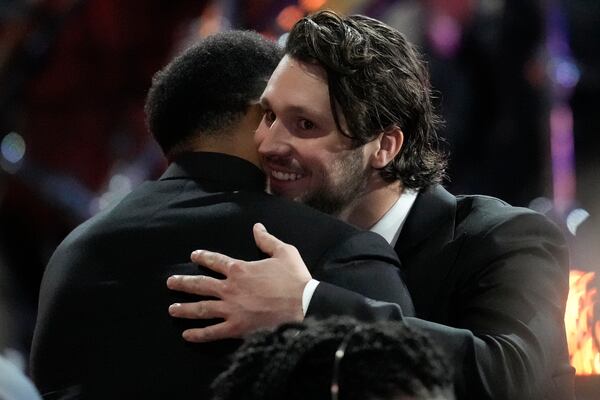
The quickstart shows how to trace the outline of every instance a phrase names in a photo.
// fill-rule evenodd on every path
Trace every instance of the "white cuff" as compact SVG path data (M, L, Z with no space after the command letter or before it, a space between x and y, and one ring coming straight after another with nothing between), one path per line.
M303 314L305 317L311 300L316 289L319 283L320 282L314 279L311 279L306 285L303 292L302 299L302 304Z

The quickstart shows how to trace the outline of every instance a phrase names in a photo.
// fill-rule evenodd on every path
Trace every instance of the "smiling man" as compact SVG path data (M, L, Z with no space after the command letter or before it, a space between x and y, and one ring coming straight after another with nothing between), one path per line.
M542 215L484 196L453 196L440 186L446 160L438 148L436 129L438 120L433 110L428 75L420 56L398 31L378 21L362 16L343 17L325 10L300 20L289 34L284 57L273 74L260 101L266 111L255 137L272 192L317 207L361 228L380 233L393 246L401 259L418 318L400 318L408 325L424 329L445 349L456 369L454 379L458 398L537 399L573 399L573 369L569 366L563 319L568 287L568 257L564 239L558 229ZM212 304L205 302L187 304L185 315L172 309L173 316L193 318L195 308L206 312L220 303L240 310L227 316L224 323L186 332L187 340L202 342L230 336L239 337L257 328L256 317L267 314L283 323L292 320L293 310L273 309L275 294L286 293L290 299L301 299L309 305L306 315L319 317L324 305L335 304L338 310L344 310L344 300L336 297L333 287L311 280L301 291L290 281L261 285L259 292L247 284L268 267L273 280L286 267L302 268L302 260L285 250L267 261L251 263L210 252L193 253L193 261L226 273L225 283L193 285L194 280L170 279L170 288L200 294L212 293L221 299ZM285 248L277 239L262 232L257 235L258 245ZM225 284L229 289L227 293L214 289ZM242 306L253 298L253 310Z
M333 215L339 215L356 197L367 193L366 153L372 150L373 146L354 147L351 139L340 136L335 123L331 116L327 86L322 83L326 81L325 71L317 65L302 64L286 55L272 76L268 86L261 98L261 104L266 114L256 134L264 170L269 177L269 189L274 194L299 201ZM295 142L289 139L298 138Z
M370 178L377 180L378 174L369 174L369 168L381 168L400 151L402 136L400 131L388 132L387 143L383 144L375 141L357 147L351 138L341 136L331 112L325 71L318 64L305 64L286 55L271 78L260 100L266 114L257 131L256 136L263 167L269 179L269 188L272 193L304 203L327 213L338 216L351 209L353 205L363 202L366 196L373 193L369 186ZM396 196L391 191L388 196L397 198L399 186L397 181ZM386 148L379 147L388 144Z
M32 350L32 376L45 397L74 397L106 399L162 399L209 398L209 383L228 365L228 356L240 342L232 341L191 346L180 338L182 329L208 325L170 319L167 309L170 304L187 301L191 298L168 290L163 283L170 274L199 274L201 283L220 283L209 270L199 270L189 260L189 252L200 242L207 249L223 251L240 258L257 260L265 257L255 246L251 232L262 233L258 221L300 250L311 270L288 268L253 277L250 283L254 291L266 284L296 282L294 291L302 291L312 276L329 283L346 310L371 317L375 305L381 318L412 313L412 304L400 276L398 258L384 240L371 232L363 232L311 208L264 193L265 176L259 168L259 157L252 139L264 112L257 102L281 56L279 47L256 33L235 31L204 38L156 74L145 105L150 130L171 163L160 179L142 184L118 203L77 227L55 251L45 272L40 294L39 310ZM291 299L282 291L270 306L292 311L286 318L303 319L302 298ZM277 326L280 312L271 324L269 312L255 317L251 321L258 326ZM223 306L213 310L212 318L224 318L240 309ZM292 249L282 246L262 248L268 255L279 255ZM321 306L320 313L335 315L336 303ZM250 297L242 307L256 309ZM185 313L185 304L171 309ZM230 275L236 271L225 268L221 271ZM195 316L210 316L196 311Z

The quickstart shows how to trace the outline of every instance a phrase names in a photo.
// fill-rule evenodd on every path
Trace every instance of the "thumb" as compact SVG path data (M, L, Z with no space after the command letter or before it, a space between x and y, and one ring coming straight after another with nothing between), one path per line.
M276 249L280 246L286 244L274 236L267 232L267 231L263 224L259 223L256 223L253 228L253 232L256 245L261 251L270 256L274 255Z

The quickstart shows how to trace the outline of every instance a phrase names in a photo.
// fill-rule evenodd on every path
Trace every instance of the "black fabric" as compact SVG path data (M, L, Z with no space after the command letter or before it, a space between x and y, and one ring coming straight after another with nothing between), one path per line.
M574 370L569 364L563 317L568 288L568 254L564 240L557 227L543 216L527 209L512 207L497 199L483 196L453 196L439 185L419 194L408 216L396 245L396 250L402 262L404 275L416 309L416 318L403 318L406 324L424 329L439 343L449 356L456 370L455 387L459 399L573 399ZM308 312L318 314L321 309L329 310L343 291L329 284L316 291ZM374 319L381 315L379 303L360 310L361 318L371 311ZM341 309L345 306L338 301L335 305ZM395 319L390 313L386 318Z
M189 262L190 252L198 248L222 252L233 257L248 260L256 260L264 257L255 246L252 236L253 223L262 222L270 232L299 249L313 276L387 302L379 312L396 315L412 314L412 305L400 277L397 256L381 237L369 232L362 232L307 207L264 194L264 176L255 166L241 159L216 153L195 153L182 156L171 165L160 180L143 184L110 210L106 210L80 226L69 235L52 256L44 276L40 294L39 311L32 351L32 372L34 380L43 393L63 391L71 387L78 387L84 398L209 398L208 387L213 378L227 366L227 356L240 344L235 339L207 344L187 344L180 336L185 327L202 326L203 322L173 319L167 311L169 304L195 299L167 290L165 282L169 275L208 273ZM350 308L362 308L373 300L356 295Z

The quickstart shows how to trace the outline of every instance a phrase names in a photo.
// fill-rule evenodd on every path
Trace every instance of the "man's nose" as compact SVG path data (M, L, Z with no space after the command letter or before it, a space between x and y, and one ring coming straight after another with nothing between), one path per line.
M258 150L261 155L268 156L288 156L291 152L291 136L288 130L282 122L278 118L268 127L264 125L260 127L257 132L261 137L262 139L259 144Z

